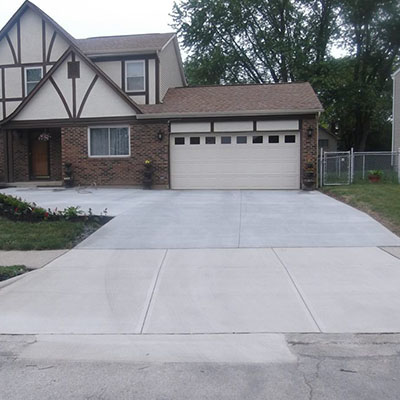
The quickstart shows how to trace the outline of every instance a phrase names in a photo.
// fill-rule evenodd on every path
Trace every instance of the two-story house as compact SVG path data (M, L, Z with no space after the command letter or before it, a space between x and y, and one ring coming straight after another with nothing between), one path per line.
M186 83L176 34L170 33L75 39L33 3L26 0L0 32L0 184L37 181L63 182L66 165L71 165L75 185L141 185L145 160L150 160L154 166L156 186L172 188L252 188L301 189L305 175L316 170L318 135L317 120L322 107L309 83L188 87Z

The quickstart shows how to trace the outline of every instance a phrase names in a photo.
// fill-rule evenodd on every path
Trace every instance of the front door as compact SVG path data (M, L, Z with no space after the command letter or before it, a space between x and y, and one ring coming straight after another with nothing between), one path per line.
M31 141L31 177L35 179L36 178L49 178L49 142L42 140L38 140L38 136L34 136Z

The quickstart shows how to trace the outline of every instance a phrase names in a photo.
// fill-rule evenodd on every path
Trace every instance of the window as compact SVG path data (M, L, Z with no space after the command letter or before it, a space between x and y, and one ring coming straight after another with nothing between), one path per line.
M145 65L144 61L140 60L141 61L127 61L125 65L126 67L126 91L130 92L145 91Z
M296 136L294 135L285 135L285 143L295 143Z
M262 144L263 142L263 136L253 136L252 141L253 144Z
M236 141L237 144L246 144L247 142L247 136L237 136Z
M34 68L26 68L25 71L25 87L26 95L27 95L32 91L42 78L42 74L43 72L41 67L36 67Z
M229 136L222 136L221 139L221 144L231 144L231 137Z
M216 144L216 137L206 137L205 139L205 143L208 144Z
M128 127L98 127L89 129L89 155L92 157L99 157L130 156L129 130Z
M175 137L175 145L184 145L185 143L185 138L183 137Z
M329 140L327 139L319 139L318 144L319 150L320 148L327 149L329 148Z
M200 143L200 137L190 137L190 144L193 145L199 145Z
M271 143L279 143L279 136L277 135L272 135L274 136L269 136L268 138L268 142Z

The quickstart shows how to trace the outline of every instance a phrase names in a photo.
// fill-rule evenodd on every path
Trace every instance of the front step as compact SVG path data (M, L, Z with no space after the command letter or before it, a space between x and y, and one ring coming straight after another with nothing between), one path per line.
M5 183L0 182L0 187L10 187L25 188L46 187L62 187L63 185L63 181L59 180L61 181L38 181L16 182L3 182Z

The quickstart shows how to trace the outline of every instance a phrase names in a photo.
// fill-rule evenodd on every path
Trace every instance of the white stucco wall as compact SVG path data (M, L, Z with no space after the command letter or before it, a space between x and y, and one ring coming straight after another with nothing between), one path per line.
M103 71L121 88L122 82L122 70L121 61L106 61L102 62L96 62L96 65Z
M22 85L21 68L6 68L5 71L5 94L6 98L12 98L21 97L22 95Z
M99 78L96 83L91 92L82 113L81 117L94 117L117 116L126 116L135 115L134 110L105 83L102 78Z
M25 120L58 119L67 118L68 115L62 102L56 91L50 82L48 80L41 89L13 120Z
M10 47L5 37L0 42L0 65L11 64L15 63L14 62L14 61Z
M35 13L29 9L22 15L20 20L21 30L21 60L23 63L32 62L40 62L43 60L42 51L42 19Z
M18 107L21 102L19 101L10 101L6 103L6 116L8 116Z

